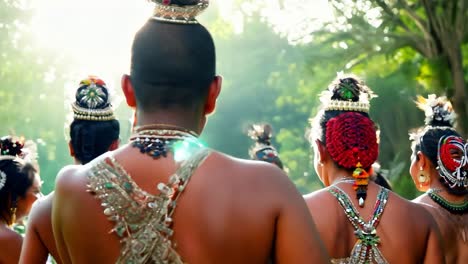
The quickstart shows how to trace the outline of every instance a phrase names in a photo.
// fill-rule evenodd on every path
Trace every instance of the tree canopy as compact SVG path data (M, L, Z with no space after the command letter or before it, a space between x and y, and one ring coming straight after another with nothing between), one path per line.
M228 16L214 6L201 19L214 35L217 48L218 72L225 78L216 113L210 117L203 139L210 146L238 157L247 158L249 146L253 143L246 135L247 125L256 122L270 122L275 132L275 144L291 178L303 194L321 188L312 165L312 153L305 135L309 125L307 120L315 115L319 104L317 96L340 71L351 72L363 77L367 84L380 96L372 101L371 115L381 129L379 161L398 192L408 198L414 197L416 192L408 172L410 161L410 144L407 131L423 124L423 113L417 109L413 101L417 94L445 93L453 99L462 129L466 129L466 69L468 64L466 26L460 21L466 21L466 1L418 1L330 0L331 8L316 10L313 17L308 16L308 9L300 6L303 1L266 1L234 1ZM38 144L42 177L45 181L45 192L52 190L56 173L65 165L72 162L68 152L66 132L69 100L65 87L82 76L74 76L75 69L73 63L62 50L40 48L30 29L31 17L35 10L26 5L29 1L0 0L0 101L1 135L15 133L35 140ZM122 127L122 141L127 142L131 110L122 103L118 105L117 111ZM108 53L120 54L127 52L108 45ZM282 14L295 18L293 23L284 24ZM118 83L120 75L110 76L110 82ZM314 1L306 3L315 7ZM122 95L117 87L116 94Z

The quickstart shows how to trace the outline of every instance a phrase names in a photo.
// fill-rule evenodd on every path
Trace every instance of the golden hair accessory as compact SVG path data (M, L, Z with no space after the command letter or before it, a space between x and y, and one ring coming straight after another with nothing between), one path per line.
M325 111L351 111L368 113L370 109L370 100L377 97L360 79L349 74L349 76L339 73L337 78L329 85L328 89L320 93L319 97Z
M156 5L152 19L165 22L179 24L200 24L196 19L197 16L206 9L209 5L209 0L191 0L193 1L186 0L187 4L178 4L185 1L157 0L152 0Z
M327 111L331 111L335 110L340 111L353 111L369 113L370 105L368 102L359 102L347 101L333 100L329 100L327 104L325 105L324 109Z
M97 121L105 121L114 120L115 118L113 111L111 108L105 109L88 109L78 106L75 101L72 105L72 107L74 114L74 119L80 120Z

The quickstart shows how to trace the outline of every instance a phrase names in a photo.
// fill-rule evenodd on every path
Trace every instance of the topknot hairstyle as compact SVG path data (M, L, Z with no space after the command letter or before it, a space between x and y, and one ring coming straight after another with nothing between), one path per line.
M104 153L108 151L111 144L119 138L120 128L119 122L115 119L107 87L103 80L95 76L89 76L88 78L81 81L76 92L76 101L71 105L74 113L74 119L70 126L70 141L74 150L75 158L83 164L85 164Z
M435 94L431 94L426 98L418 96L416 104L418 108L424 111L426 116L425 121L425 126L442 127L454 127L456 120L456 115L454 111L451 103L445 96L437 98Z
M249 152L251 159L264 161L275 164L280 168L283 169L283 164L279 157L277 150L272 146L271 142L273 134L273 127L269 124L254 124L249 127L248 134L255 142Z
M89 76L89 77L81 81L75 95L75 102L71 104L74 114L74 119L80 120L101 121L113 120L115 119L111 103L110 102L109 91L104 81L95 76Z
M333 93L331 100L349 101L358 102L362 94L366 93L370 93L370 89L360 80L356 77L348 77L344 78L337 78L330 84L329 88Z
M425 112L425 126L410 133L410 139L412 142L413 155L418 158L416 155L419 150L426 156L437 170L440 176L440 180L446 188L447 191L455 195L464 195L468 193L468 174L467 170L468 164L467 143L453 127L456 122L456 115L450 102L446 97L437 97L433 93L426 98L419 96L416 103L418 107Z
M354 76L342 77L338 76L330 85L326 91L322 92L321 99L323 105L322 109L313 120L313 125L310 139L317 138L324 144L332 159L338 167L343 168L353 173L355 180L354 188L357 192L357 197L360 206L364 206L369 176L368 171L370 171L372 164L378 159L378 142L376 132L376 126L367 113L370 107L369 101L374 95L370 88L365 85L361 80Z

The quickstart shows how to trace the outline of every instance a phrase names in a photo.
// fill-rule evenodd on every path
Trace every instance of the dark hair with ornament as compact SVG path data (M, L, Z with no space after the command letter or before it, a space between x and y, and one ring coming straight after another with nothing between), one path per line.
M369 108L369 100L376 95L359 79L353 76L348 77L339 77L332 82L326 91L321 94L322 109L313 120L313 125L310 136L310 140L318 139L326 148L331 157L337 166L352 172L355 182L353 186L356 191L356 197L359 202L362 207L367 196L367 187L369 179L369 174L372 164L378 159L378 145L376 133L376 126L370 118L368 114Z
M256 160L265 161L276 165L283 170L283 165L278 153L276 149L272 146L271 142L273 134L273 130L271 124L254 124L249 127L248 134L255 142L254 147L253 145L249 151L250 159Z
M18 198L25 197L28 189L32 186L34 178L34 174L37 173L37 168L31 163L23 160L24 156L27 151L23 149L24 145L24 139L16 139L10 136L7 136L0 139L0 217L8 225L14 224Z
M425 126L415 130L409 134L412 141L413 156L414 154L416 159L419 150L429 159L440 175L440 180L446 188L449 193L456 195L468 195L468 144L454 128L456 120L456 115L450 102L446 97L437 97L433 93L426 98L419 96L416 103L418 107L425 112Z
M75 101L72 105L74 115L74 119L70 126L70 141L74 150L75 158L83 164L87 163L109 150L109 148L113 142L119 139L120 127L119 122L115 119L113 110L111 106L109 94L108 90L104 81L95 76L89 76L88 78L81 81L79 87L76 92Z

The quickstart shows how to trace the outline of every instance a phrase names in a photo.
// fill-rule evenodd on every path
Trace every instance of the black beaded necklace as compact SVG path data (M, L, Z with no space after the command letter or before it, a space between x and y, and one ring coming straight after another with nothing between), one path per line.
M139 127L134 129L134 135L131 136L130 141L132 147L138 148L141 153L149 155L154 159L158 159L162 157L167 157L168 153L173 151L177 144L185 142L197 146L201 146L197 138L198 136L195 132L178 127L169 125L161 125L157 124L155 125L150 125Z

